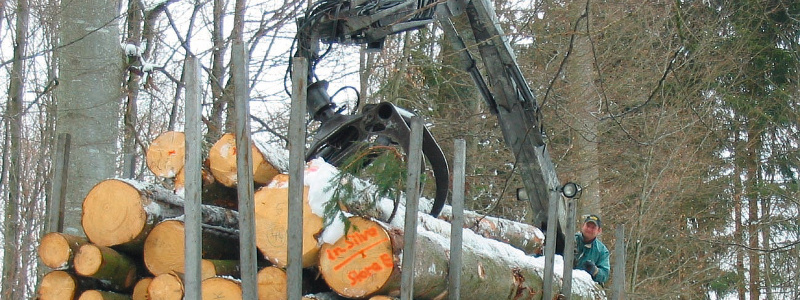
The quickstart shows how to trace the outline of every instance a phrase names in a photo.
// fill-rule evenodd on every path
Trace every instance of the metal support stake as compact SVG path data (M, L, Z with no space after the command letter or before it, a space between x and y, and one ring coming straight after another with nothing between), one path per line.
M557 219L558 201L553 201L553 197L549 197L550 199L548 209L548 216L545 243L545 264L543 290L543 299L553 299L554 260L556 245Z
M421 171L422 155L422 121L420 117L416 116L411 118L411 135L409 144L408 163L408 172L406 182L406 205L403 254L401 270L401 300L413 300L413 289L414 261L416 234L419 191L419 176Z
M184 210L185 234L184 257L185 269L184 279L186 299L201 299L201 251L202 245L201 230L201 174L202 158L201 147L202 143L201 96L199 61L196 57L192 56L186 62L184 67L186 76L185 85L186 90L185 111L185 180L185 203Z
M243 42L235 41L232 48L232 74L234 81L234 104L236 119L235 129L237 156L237 188L239 215L240 246L240 268L243 299L257 299L257 257L255 241L254 184L252 171L253 161L251 147L252 143L250 135L249 90L248 59Z
M625 294L625 282L626 274L625 276L626 255L624 238L625 226L624 224L619 224L616 230L615 259L613 281L613 295L615 300L622 300L626 299Z
M565 296L564 300L571 300L572 277L574 256L575 240L574 236L569 231L565 233L565 243L563 256L564 260L563 265L563 281L561 294ZM576 199L568 199L567 229L572 229L575 223L576 213Z
M450 249L449 278L448 292L450 300L460 300L460 288L462 264L462 244L464 217L465 171L465 158L466 144L464 139L457 139L454 143L454 147L455 151L454 156L455 161L453 169L453 196L451 202L452 207L451 238Z
M53 166L53 181L51 193L48 205L48 213L47 232L62 232L64 219L66 186L69 162L69 157L71 138L70 133L59 133L57 140L55 159Z
M306 131L305 120L308 81L307 77L308 63L306 58L295 57L292 62L292 101L289 125L289 147L290 152L289 175L289 189L288 226L287 230L289 251L288 255L287 278L287 294L289 300L302 299L302 251L303 211L304 161Z

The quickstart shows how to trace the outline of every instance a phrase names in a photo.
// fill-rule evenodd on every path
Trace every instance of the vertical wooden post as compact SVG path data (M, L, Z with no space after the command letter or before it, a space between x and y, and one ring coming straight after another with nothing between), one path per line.
M250 133L249 92L248 59L243 42L235 41L232 48L232 74L234 81L234 103L236 118L235 132L237 155L237 181L240 242L240 265L243 299L257 299L257 258L255 240L254 192L252 169L253 161L251 147L252 143Z
M57 140L53 174L53 181L48 207L48 213L47 232L63 232L65 201L66 189L66 184L68 171L71 136L69 133L59 133Z
M404 242L402 264L401 285L401 300L413 300L413 292L414 260L417 222L417 218L419 195L419 178L421 170L422 156L422 121L420 117L416 116L411 118L411 134L409 146L408 161L408 172L406 182L406 208L404 228Z
M201 93L199 66L199 60L192 55L185 63L185 86L186 90L185 109L185 162L184 166L185 176L185 203L184 207L185 237L185 271L184 285L186 299L199 299L201 295L201 251L202 245L201 230L201 177L202 155L201 150L202 146L201 109Z
M464 214L465 174L465 158L466 144L464 139L457 139L454 143L454 152L453 196L451 200L452 212L453 217L451 225L450 259L448 276L449 282L448 288L449 300L460 300L460 288L462 265L462 254Z
M563 256L564 260L563 265L563 280L561 294L564 295L564 300L571 300L572 277L574 256L575 240L572 230L575 223L576 213L576 199L568 199L568 208L566 225L567 231L565 234L565 243Z
M548 209L548 215L545 242L545 265L543 283L543 299L553 299L553 285L554 263L556 243L557 219L558 201L553 201L554 197L549 197L550 199Z
M290 153L289 168L289 183L288 226L287 230L288 242L287 283L287 295L289 300L302 299L302 262L303 202L306 128L305 121L308 78L308 62L306 58L295 57L293 61L292 76L292 101L289 125L289 148Z
M625 224L619 224L616 230L615 255L615 261L613 271L613 299L618 300L622 300L626 299L625 294L625 283L626 277L625 273L626 255L624 238Z

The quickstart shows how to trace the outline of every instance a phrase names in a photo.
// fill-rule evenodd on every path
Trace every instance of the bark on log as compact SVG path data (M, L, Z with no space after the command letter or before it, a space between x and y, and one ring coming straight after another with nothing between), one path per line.
M70 269L73 265L73 260L75 254L81 246L89 242L86 238L58 232L52 232L43 236L38 247L38 254L44 265L52 269L59 270Z
M201 171L202 184L201 193L201 204L211 205L233 210L238 210L238 193L235 188L227 187L217 182L210 172L203 168ZM174 185L174 190L179 194L185 194L185 176L184 169L182 169L175 178Z
M89 290L82 293L78 300L132 300L130 295L98 290Z
M328 285L336 292L344 297L361 298L377 294L393 296L399 295L400 287L403 230L381 222L358 217L351 217L351 231L334 244L326 244L322 246L320 258L320 271ZM541 275L543 264L508 245L484 238L465 231L463 249L461 293L473 299L541 299L542 284ZM449 227L448 223L425 216L421 218L417 234L414 273L414 299L438 299L447 295L448 285L447 278L449 241L444 233ZM595 287L585 295L577 290L571 299L603 299L602 289ZM424 229L442 226L437 233ZM574 285L586 285L584 281ZM559 285L561 280L553 280Z
M115 291L129 291L137 281L137 268L134 261L130 258L110 248L93 244L86 244L81 246L75 256L74 263L74 267L77 274L81 276L94 278L100 280L109 289Z
M236 140L234 134L228 133L220 138L212 147L209 151L208 158L210 165L210 169L214 177L222 184L229 187L234 187L237 185L236 154ZM284 149L279 149L271 147L264 143L253 140L252 148L253 164L253 178L255 183L261 185L267 184L275 175L279 174L287 169L287 162Z
M327 202L340 187L333 184L346 184L355 191L338 194L348 198L341 201L344 210L356 215L367 216L386 222L392 219L394 204L392 200L375 198L375 187L368 182L357 179L345 180L339 176L337 169L321 160L314 160L306 167L306 184L310 185L312 207L325 207L318 202ZM544 235L537 227L527 224L505 219L482 215L475 212L464 211L465 221L464 226L485 237L507 243L529 254L541 253ZM423 212L430 211L433 202L424 198L420 198L419 210ZM443 219L448 220L452 219L452 208L446 205L439 216ZM401 219L405 211L404 201L401 201L395 214L395 219ZM320 215L324 212L317 211Z
M541 254L543 250L544 235L540 229L531 225L506 219L484 215L471 211L464 211L464 228L470 229L481 236L508 244L528 254ZM370 193L357 193L363 197L343 201L347 210L356 215L368 216L386 222L390 220L394 205L393 201L387 199L375 200L369 197ZM451 206L445 205L438 218L449 222L453 218ZM432 203L429 199L419 198L419 208L421 212L429 211ZM405 213L404 201L401 201L395 215L402 219Z
M184 288L182 276L176 273L173 272L167 273L156 276L150 283L147 289L147 293L151 300L182 300L184 295Z
M150 300L150 296L146 293L149 286L153 279L153 277L146 277L139 280L134 287L132 295L132 300Z
M66 271L59 270L55 270L44 275L40 283L38 293L38 300L74 300L85 290L97 288L99 283L94 279L76 276Z
M159 275L175 271L176 272L185 273L185 233L184 222L177 220L166 220L156 225L149 234L145 241L143 251L144 263L147 269L154 275ZM211 229L203 228L202 233L202 247L201 252L204 258L201 263L201 277L206 278L216 276L218 271L223 272L238 272L238 268L231 271L229 265L236 263L225 263L218 261L221 268L217 271L216 264L208 259L238 259L238 239L234 236ZM218 274L222 275L232 275L230 274Z
M183 169L185 162L185 133L176 131L168 131L161 134L152 141L146 152L146 162L147 166L154 175L164 178L173 178L177 175L179 171Z
M201 289L202 299L234 300L242 300L242 290L240 282L232 279L220 277L213 277L202 280Z
M288 240L287 236L288 224L288 175L282 174L276 176L269 185L260 189L254 193L255 209L256 244L261 253L271 262L278 267L286 267L288 254L287 253ZM317 244L316 235L323 229L323 219L312 213L308 203L308 186L305 186L303 196L303 245L302 264L304 268L315 266L318 261L319 248Z
M159 221L183 215L184 198L159 185L130 180L116 179L107 179L94 186L84 199L82 217L83 228L89 240L98 245L117 248L126 252L135 253L141 252L147 234ZM202 223L234 234L238 233L238 212L208 205L203 205L201 209Z

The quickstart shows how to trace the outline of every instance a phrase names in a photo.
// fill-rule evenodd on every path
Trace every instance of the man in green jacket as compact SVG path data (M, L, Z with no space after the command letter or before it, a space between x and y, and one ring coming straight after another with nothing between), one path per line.
M574 265L574 269L581 269L587 271L595 282L602 284L608 280L610 268L609 257L609 252L606 246L600 241L598 237L602 232L601 221L599 216L593 214L586 217L580 231L575 234L576 243Z

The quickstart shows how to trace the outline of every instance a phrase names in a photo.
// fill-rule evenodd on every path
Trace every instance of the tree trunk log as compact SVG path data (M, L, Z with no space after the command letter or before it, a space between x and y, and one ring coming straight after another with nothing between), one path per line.
M464 227L471 229L482 236L509 244L529 254L541 253L544 235L537 227L527 224L494 217L486 216L470 211L464 211L465 218ZM405 210L404 202L400 203L394 216L400 217L391 218L394 207L393 201L388 199L375 199L374 194L375 187L369 183L358 179L354 179L347 182L356 191L343 193L339 195L348 198L341 201L344 210L356 215L367 216L386 222L393 218L401 220ZM306 169L306 178L313 178L313 180L306 180L311 187L313 197L321 197L323 202L328 201L337 190L344 187L331 185L345 182L339 178L339 171L332 166L320 160L313 160ZM420 198L420 212L429 211L433 201L424 198ZM452 217L452 210L450 206L445 205L439 217L449 221ZM312 203L317 203L318 199L311 199Z
M218 182L229 187L234 187L237 185L236 154L236 142L234 134L229 133L222 136L212 147L209 151L208 158L211 172ZM265 185L276 175L287 170L287 162L285 150L271 147L265 143L261 143L253 140L252 150L253 158L253 178L255 183L259 185Z
M185 253L185 233L184 222L177 220L167 220L156 225L149 234L144 244L143 254L145 267L154 275L159 275L171 272L184 273ZM238 238L234 236L204 227L202 231L202 247L201 252L204 257L210 259L238 259ZM216 276L217 269L215 263L204 258L201 264L201 272L203 278ZM219 271L230 270L229 263L218 262L221 267Z
M174 178L184 166L185 162L185 133L176 131L168 131L161 134L152 141L146 152L146 162L147 166L154 175L164 178Z
M267 186L260 189L254 193L255 209L256 243L258 249L270 262L279 267L286 267L287 260L288 200L288 175L280 174ZM319 247L317 245L316 235L320 233L323 227L323 222L322 218L312 213L308 203L308 186L305 186L303 196L303 245L302 264L304 268L315 266L318 262Z
M81 246L75 256L74 263L74 267L77 274L81 276L94 278L103 282L105 287L114 291L128 291L135 285L137 278L137 268L134 261L128 257L110 248L93 244L86 244Z
M242 290L241 285L238 281L227 278L219 277L211 277L202 281L201 293L203 299L237 300L242 300Z
M72 269L74 256L82 245L89 243L86 238L58 232L51 232L42 237L38 250L38 254L44 265L52 269L59 270Z
M89 240L98 245L117 248L127 252L136 253L141 252L146 236L159 221L183 215L183 208L184 202L182 197L159 185L129 180L115 179L108 179L97 184L85 198L83 205L83 216L82 220L83 228ZM202 223L234 234L238 233L238 212L208 205L202 205Z
M357 217L351 217L351 231L334 244L323 244L320 257L320 271L328 285L336 292L344 297L361 298L377 294L393 296L399 295L400 287L403 230L381 222ZM473 299L541 299L542 285L541 274L544 263L508 245L465 232L463 248L461 293ZM444 234L430 231L424 228L449 227L445 222L428 217L422 217L417 233L414 274L414 299L439 299L446 296L448 287L449 241ZM578 290L571 299L603 299L604 295L599 287L595 285L584 295Z
M238 210L238 193L237 189L225 186L216 181L216 180L206 168L202 168L201 171L202 184L201 193L201 204L211 205L233 210ZM174 190L179 194L185 194L185 174L183 168L174 179Z
M157 275L150 283L147 289L147 293L151 300L182 300L184 296L184 288L182 275L174 272Z
M38 293L38 300L72 300L77 299L78 295L85 290L92 289L98 287L98 283L95 279L76 276L68 272L60 270L55 270L44 275L40 282Z
M132 295L132 300L150 300L150 296L146 293L149 286L153 279L153 277L146 277L139 280L134 287Z
M82 293L78 300L130 300L132 296L128 295L105 291L95 290L89 290Z
M287 276L284 270L277 267L271 266L263 268L259 271L257 276L258 288L258 300L287 300Z

